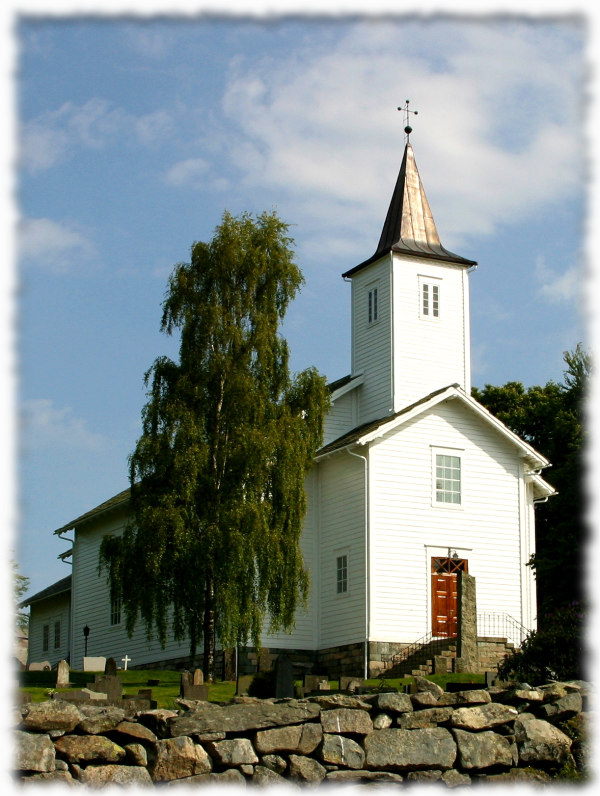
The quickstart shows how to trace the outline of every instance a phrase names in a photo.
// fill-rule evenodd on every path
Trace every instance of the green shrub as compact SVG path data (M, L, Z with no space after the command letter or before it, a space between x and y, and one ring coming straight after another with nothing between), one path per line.
M500 679L513 679L533 685L544 683L550 680L584 679L584 646L583 642L584 624L584 616L581 604L575 602L544 617L539 629L530 633L523 642L520 649L507 656L499 668Z

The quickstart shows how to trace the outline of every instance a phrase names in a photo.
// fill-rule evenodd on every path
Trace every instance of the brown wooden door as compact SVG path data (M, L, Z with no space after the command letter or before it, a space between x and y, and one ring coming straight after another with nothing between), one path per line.
M443 637L455 637L457 633L457 571L467 571L467 560L455 558L432 558L432 632L434 636Z

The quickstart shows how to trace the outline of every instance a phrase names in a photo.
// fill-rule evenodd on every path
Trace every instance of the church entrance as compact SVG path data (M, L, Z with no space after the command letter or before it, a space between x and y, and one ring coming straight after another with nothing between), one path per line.
M457 637L458 627L457 604L457 573L461 571L468 572L468 561L457 557L432 557L431 562L432 594L432 635L438 637Z

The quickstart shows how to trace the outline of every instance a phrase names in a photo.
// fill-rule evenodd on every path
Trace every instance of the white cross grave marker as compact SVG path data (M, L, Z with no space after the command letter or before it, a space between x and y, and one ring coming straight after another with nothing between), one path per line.
M132 660L126 655L122 660L122 661L124 664L124 670L127 671L127 664Z

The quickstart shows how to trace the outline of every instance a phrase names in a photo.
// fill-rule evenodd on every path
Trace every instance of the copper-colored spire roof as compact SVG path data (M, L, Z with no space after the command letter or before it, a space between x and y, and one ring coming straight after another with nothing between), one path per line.
M407 143L398 177L376 252L368 259L343 274L344 278L351 275L392 251L430 259L450 261L467 266L476 265L475 261L469 260L446 250L441 244L434 220L431 212L415 161L412 146Z

